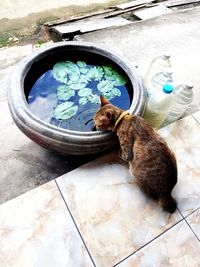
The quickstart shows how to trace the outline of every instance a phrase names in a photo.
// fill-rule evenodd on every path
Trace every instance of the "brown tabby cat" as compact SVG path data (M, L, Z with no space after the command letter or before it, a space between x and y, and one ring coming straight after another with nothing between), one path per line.
M101 107L94 116L94 120L96 128L106 130L115 131L119 139L120 147L120 151L119 156L125 161L129 163L130 171L139 187L143 191L149 196L158 201L165 211L172 213L176 210L176 201L171 197L171 192L177 181L177 166L175 157L161 136L157 133L154 130L143 118L135 115L130 115L117 107L111 104L101 95Z

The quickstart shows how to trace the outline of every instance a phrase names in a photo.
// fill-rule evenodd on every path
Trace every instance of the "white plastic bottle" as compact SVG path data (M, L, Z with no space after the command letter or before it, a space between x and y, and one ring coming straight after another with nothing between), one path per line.
M174 101L170 111L164 123L171 123L179 119L180 118L191 103L193 99L193 89L192 91L193 86L191 85L181 84L183 85L176 86L174 89Z
M173 93L173 86L170 84L165 84L162 89L158 91L154 94L150 95L147 104L144 114L144 119L146 119L152 127L158 129L161 124L163 123L171 109L171 108L173 101L173 96L172 91Z
M148 88L148 95L155 94L162 89L165 84L171 84L172 86L173 81L172 76L172 72L169 68L168 72L167 70L165 71L156 73L152 78L152 79Z
M158 73L169 71L171 70L171 68L170 55L165 54L160 56L159 56L153 59L150 64L146 73L145 78L144 76L144 81L147 87L148 88L149 88L153 77Z

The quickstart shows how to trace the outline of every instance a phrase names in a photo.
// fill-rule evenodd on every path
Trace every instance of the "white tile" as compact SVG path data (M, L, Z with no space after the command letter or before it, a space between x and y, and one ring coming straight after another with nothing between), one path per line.
M193 213L188 217L186 219L194 231L200 240L200 207L198 210Z
M120 267L166 267L200 267L200 244L196 237L188 226L184 220L178 224L142 249L117 266Z
M142 246L174 224L182 218L178 212L170 216L170 215L162 211L158 204L153 202L142 193L135 184L130 184L130 175L127 167L121 165L115 161L114 154L110 154L75 170L57 179L60 188L72 213L95 262L96 266L112 266Z
M0 267L42 267L46 266L51 267L67 267L84 266L92 267L93 265L79 235L54 182L50 182L17 198L5 203L0 206Z
M192 116L188 116L183 119L176 122L158 131L164 137L167 142L169 146L174 152L176 156L177 160L178 170L178 182L174 189L173 193L178 201L178 206L182 214L186 216L191 213L195 210L200 206L200 161L199 162L200 154L200 144L199 140L200 132L200 126L196 120Z
M192 115L200 124L200 110L196 112L192 114ZM200 107L199 106L199 108L200 108Z

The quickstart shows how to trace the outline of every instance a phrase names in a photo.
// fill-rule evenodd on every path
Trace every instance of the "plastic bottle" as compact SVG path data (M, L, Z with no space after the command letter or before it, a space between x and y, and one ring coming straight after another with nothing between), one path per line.
M162 89L163 90L159 90L154 94L150 95L147 104L144 114L144 118L148 121L151 126L157 129L163 123L171 109L171 108L173 101L173 96L172 92L174 87L170 84L165 84Z
M175 121L181 117L187 108L191 103L193 99L193 89L192 91L193 86L191 85L181 84L183 85L176 86L174 89L174 101L170 111L164 123L171 123Z
M156 94L158 91L162 90L162 89L165 84L171 84L171 86L173 82L172 75L172 69L171 71L170 69L165 71L157 73L153 76L149 86L148 89L148 95Z
M153 59L150 64L146 74L144 78L144 81L147 87L148 88L149 88L153 77L157 74L163 72L169 71L171 68L170 55L165 54L163 55L162 55Z

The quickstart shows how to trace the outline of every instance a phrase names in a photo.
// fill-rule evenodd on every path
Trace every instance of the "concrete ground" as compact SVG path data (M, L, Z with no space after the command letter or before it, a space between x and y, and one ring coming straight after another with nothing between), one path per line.
M78 36L75 37L75 40L79 40L97 43L113 50L122 56L133 66L139 66L140 73L145 73L150 62L153 58L167 52L171 55L171 59L173 70L173 77L175 85L183 83L192 83L194 86L193 90L194 94L194 99L192 104L185 115L190 114L196 111L200 108L200 44L200 40L199 36L200 30L200 7L183 11L175 12L159 17L131 24L113 29L107 29Z
M84 5L103 3L107 2L107 0L81 0L77 1L71 0L50 0L52 1L44 0L43 1L37 0L28 0L30 1L22 0L14 0L16 1L10 0L6 0L1 3L0 16L0 18L6 18L11 19L19 17L24 17L30 14L30 13L34 13L43 11L60 7L65 7L71 5Z
M21 45L33 43L40 44L48 41L49 40L48 36L45 32L43 25L46 22L51 22L57 20L66 20L70 19L75 16L82 16L89 13L107 9L111 6L128 1L126 0L81 0L77 1L69 0L56 0L46 1L32 0L28 1L22 0L9 0L1 2L0 17L0 48L4 46Z
M188 112L191 113L199 109L200 101L199 87L200 81L200 61L197 60L200 58L200 41L199 37L200 27L200 9L196 8L185 12L175 13L149 20L132 24L128 26L119 27L115 29L103 30L79 36L75 39L95 42L103 45L115 51L124 56L127 61L133 65L139 65L141 71L143 71L154 56L158 55L167 50L171 52L174 69L175 80L177 83L191 80L194 85L194 91L195 95L193 104ZM67 158L50 151L45 150L34 143L18 130L11 118L8 108L6 99L7 81L12 73L12 66L25 56L31 53L33 48L31 44L26 46L0 49L0 127L1 131L0 140L0 203L4 202L34 188L63 174L89 160L89 158L85 159L75 158Z

